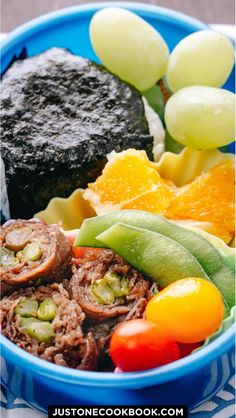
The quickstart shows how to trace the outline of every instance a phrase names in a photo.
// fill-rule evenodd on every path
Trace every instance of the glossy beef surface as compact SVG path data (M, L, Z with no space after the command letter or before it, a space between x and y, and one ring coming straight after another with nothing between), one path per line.
M107 351L111 335L114 330L120 323L131 319L143 317L147 302L153 294L153 288L152 283L139 272L131 267L122 257L110 250L105 249L100 251L96 250L92 250L88 252L85 258L76 260L72 268L74 274L69 282L69 292L72 298L78 302L86 316L86 318L84 326L93 333L100 349ZM127 294L121 297L116 297L112 304L102 304L91 295L91 290L95 282L103 279L107 274L115 274L115 276L120 278L125 277L128 287Z
M36 356L59 365L86 370L92 370L96 369L98 354L96 343L91 333L84 335L82 330L82 326L85 316L78 304L74 301L70 299L68 293L62 284L54 284L50 285L24 289L14 293L10 296L3 298L0 303L0 321L3 334L21 348ZM39 303L48 298L52 299L57 307L56 315L52 322L54 335L50 342L40 342L28 335L21 326L21 318L15 311L16 306L27 298L37 300Z
M40 257L34 261L24 259L14 258L19 262L8 265L0 265L0 272L1 294L10 293L20 287L33 285L39 280L43 282L61 281L71 276L71 264L72 252L68 240L61 231L58 225L46 225L45 223L34 220L12 220L3 225L0 229L0 246L14 252L15 255L28 244L36 242L40 247L42 253Z

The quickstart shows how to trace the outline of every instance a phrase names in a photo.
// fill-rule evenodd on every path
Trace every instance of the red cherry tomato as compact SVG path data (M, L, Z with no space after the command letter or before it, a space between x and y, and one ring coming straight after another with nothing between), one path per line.
M186 344L182 343L179 343L180 354L181 358L184 357L188 356L190 354L196 349L201 346L201 343L190 343Z
M81 258L85 258L86 254L89 251L87 250L91 250L91 248L85 247L73 247L72 245L72 252L74 257L79 259Z
M123 371L136 371L149 369L163 365L179 359L180 355L179 349L177 344L163 327L153 323L140 319L134 319L120 325L115 331L112 336L110 344L110 354L113 361L116 366Z
M64 231L65 234L69 242L70 242L73 255L76 258L84 258L86 255L88 251L93 250L101 251L101 249L100 248L82 247L75 247L73 246L79 230L77 229L69 231Z

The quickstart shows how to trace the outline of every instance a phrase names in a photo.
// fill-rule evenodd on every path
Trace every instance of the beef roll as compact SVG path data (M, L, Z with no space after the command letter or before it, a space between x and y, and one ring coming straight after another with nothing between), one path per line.
M110 338L113 331L121 322L136 318L142 318L147 302L152 295L152 283L139 272L134 269L117 254L110 250L96 250L88 251L85 258L75 260L72 267L73 275L69 283L69 292L72 298L78 302L86 316L85 327L92 332L97 341L99 349L107 351Z
M90 331L85 337L82 330L82 326L85 316L77 302L71 300L67 291L62 284L55 283L45 286L33 287L16 291L12 295L4 297L0 303L0 318L2 333L19 347L40 358L54 363L60 365L82 370L96 370L98 357L98 349L95 341Z
M1 288L2 294L15 290L18 287L29 285L33 285L40 279L46 282L61 281L71 275L71 249L68 240L57 225L51 225L47 226L45 223L33 220L18 220L8 222L1 227L0 236L0 266Z

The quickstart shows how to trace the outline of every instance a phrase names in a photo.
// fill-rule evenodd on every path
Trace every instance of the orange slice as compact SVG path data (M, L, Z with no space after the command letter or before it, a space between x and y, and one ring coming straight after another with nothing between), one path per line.
M174 192L167 184L163 183L159 183L155 188L155 190L147 193L136 198L123 205L121 209L126 209L141 210L150 212L156 214L163 214L169 206L174 193Z
M230 244L230 243L232 239L232 234L228 232L228 230L212 223L213 222L204 222L192 220L191 219L185 220L173 220L171 221L183 227L190 228L196 228L207 232L217 237L222 239L226 244Z
M162 179L157 171L155 164L150 161L144 151L131 149L118 153L112 152L109 157L101 176L93 183L89 184L87 189L84 194L84 198L87 199L95 210L97 214L105 213L113 210L130 207L131 208L142 207L148 210L148 203L153 203L158 214L158 197L160 193L160 210L162 211L168 207L167 202L171 195L169 182ZM166 204L163 203L166 198Z
M151 162L144 151L130 149L119 153L112 152L104 169L101 176L93 183L89 184L83 196L90 204L98 215L107 213L111 211L125 209L135 209L142 210L165 216L172 220L181 220L198 222L201 228L221 238L228 244L234 236L234 172L232 159L228 159L210 169L185 186L177 187L172 181L163 179L159 173L157 165Z
M232 160L227 160L220 164L219 164L197 178L189 184L179 189L176 195L172 200L170 206L164 215L171 219L193 219L198 221L209 222L213 223L217 227L224 229L232 236L234 235L234 216L235 212L234 203L234 170Z

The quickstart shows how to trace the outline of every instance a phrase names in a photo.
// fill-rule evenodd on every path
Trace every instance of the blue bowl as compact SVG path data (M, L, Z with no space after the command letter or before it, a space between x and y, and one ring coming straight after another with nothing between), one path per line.
M48 405L70 404L87 405L121 404L126 405L164 405L185 404L191 407L197 406L211 397L222 388L233 372L234 362L234 329L232 327L221 336L204 349L174 363L155 369L143 372L120 374L89 372L79 371L55 365L37 358L22 350L1 335L2 384L17 397L22 399L32 407L46 413ZM1 51L2 71L6 70L14 58L20 56L25 47L28 56L34 55L54 46L68 48L74 53L98 62L97 58L93 51L89 38L89 25L91 18L95 12L103 7L111 6L125 7L141 16L159 31L168 43L170 50L184 37L197 30L207 29L206 25L197 20L185 15L166 9L143 4L127 3L95 3L66 9L40 17L22 26L11 33L3 43ZM233 73L224 87L230 90L234 89L234 79Z

